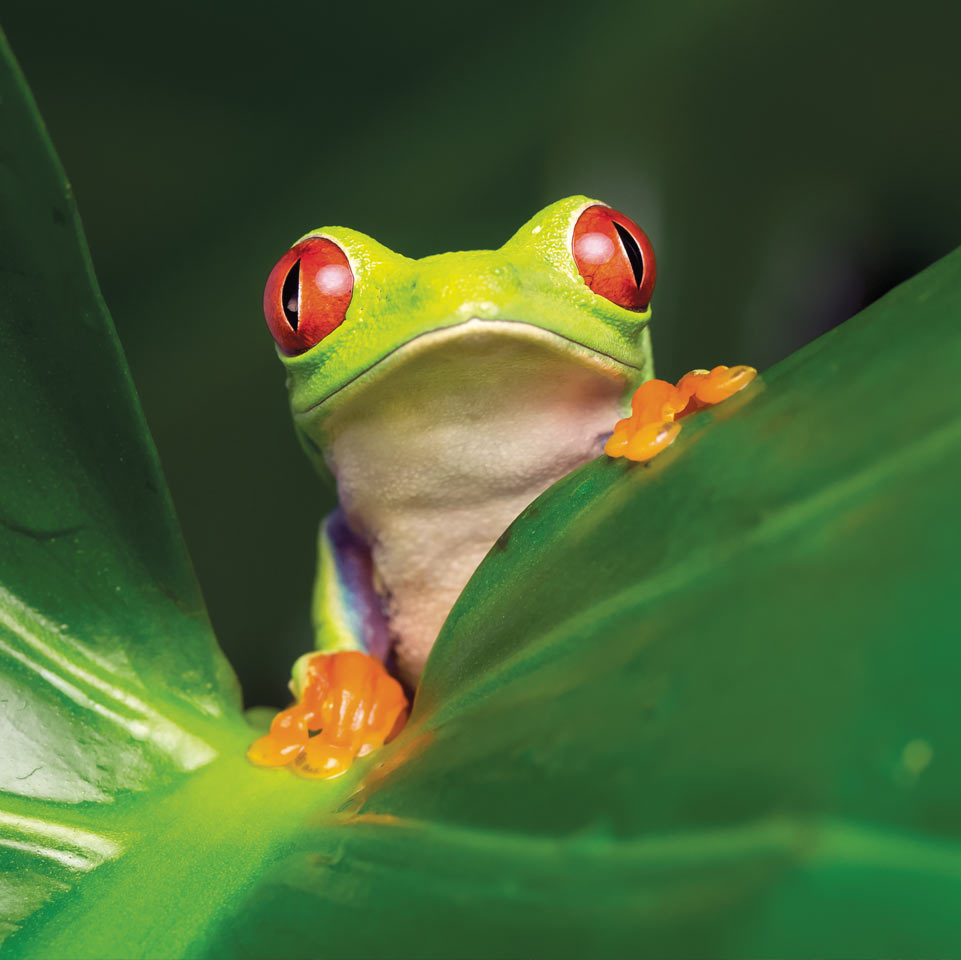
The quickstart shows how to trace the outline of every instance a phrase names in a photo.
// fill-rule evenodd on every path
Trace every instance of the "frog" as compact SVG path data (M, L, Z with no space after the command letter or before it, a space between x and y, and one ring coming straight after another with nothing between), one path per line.
M276 262L264 289L264 315L284 369L295 432L316 472L336 486L339 506L320 523L312 615L316 648L296 660L289 685L296 702L275 716L269 731L251 744L247 756L257 766L290 768L304 778L332 779L395 736L406 722L411 697L447 615L478 565L519 514L557 481L600 455L647 463L675 441L684 417L743 390L757 371L744 365L691 371L676 384L654 378L650 326L656 264L651 240L635 221L601 201L572 195L535 213L500 249L444 253L413 260L348 227L325 227L307 232Z

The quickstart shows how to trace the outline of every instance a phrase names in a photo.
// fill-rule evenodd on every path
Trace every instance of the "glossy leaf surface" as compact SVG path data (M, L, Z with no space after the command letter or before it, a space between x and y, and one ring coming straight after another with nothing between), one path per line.
M961 745L955 705L959 677L956 479L961 465L960 341L961 255L955 254L772 371L735 402L686 422L679 441L648 467L599 459L550 490L511 528L472 580L435 647L408 731L341 780L322 785L247 766L242 751L249 738L230 671L217 651L109 319L96 291L68 189L20 79L7 59L0 85L0 310L0 909L5 957L635 955L951 955L961 952L955 909L961 890Z

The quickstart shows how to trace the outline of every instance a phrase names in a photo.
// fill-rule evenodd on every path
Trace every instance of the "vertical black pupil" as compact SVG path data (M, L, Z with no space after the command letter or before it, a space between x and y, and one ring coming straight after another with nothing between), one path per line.
M290 269L284 281L281 298L285 316L292 329L296 331L298 329L299 313L300 259L298 259Z
M617 231L629 260L637 286L640 287L644 273L644 266L642 254L636 240L628 230L618 223L614 222L614 226Z

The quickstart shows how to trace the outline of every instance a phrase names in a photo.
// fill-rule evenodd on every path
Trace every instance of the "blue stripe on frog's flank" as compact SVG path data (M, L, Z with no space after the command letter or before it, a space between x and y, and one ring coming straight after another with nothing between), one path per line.
M384 661L389 651L390 640L379 597L374 589L372 579L372 564L368 545L349 528L342 511L338 508L325 518L321 526L319 540L319 574L315 590L313 610L317 649L330 651L345 650L362 650Z

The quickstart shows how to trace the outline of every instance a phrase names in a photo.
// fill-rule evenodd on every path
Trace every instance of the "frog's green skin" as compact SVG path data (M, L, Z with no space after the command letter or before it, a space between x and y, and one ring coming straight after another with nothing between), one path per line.
M306 234L333 239L346 253L355 280L345 321L306 354L281 358L287 370L290 401L298 435L317 469L333 475L353 543L345 554L342 538L330 535L337 518L323 526L315 602L317 646L326 650L371 648L371 604L358 595L371 585L403 679L415 682L446 615L480 560L519 512L557 479L599 454L617 419L624 415L634 388L653 375L648 323L650 314L625 309L593 293L581 279L571 253L571 233L581 211L598 201L572 196L551 205L532 218L499 250L446 253L412 261L355 231L332 226ZM365 574L356 563L358 541L369 548L371 566Z

